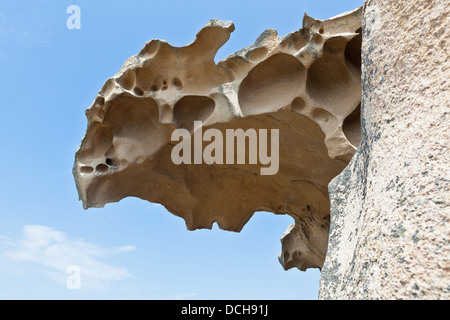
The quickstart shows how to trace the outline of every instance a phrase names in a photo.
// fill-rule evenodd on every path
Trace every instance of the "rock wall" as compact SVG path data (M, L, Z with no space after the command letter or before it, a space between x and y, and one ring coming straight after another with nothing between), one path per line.
M449 22L450 2L446 0L420 1L392 1L366 0L364 8L362 55L362 143L348 167L329 185L331 204L331 224L329 245L320 285L320 299L450 299L449 204L449 140L450 85L449 80Z

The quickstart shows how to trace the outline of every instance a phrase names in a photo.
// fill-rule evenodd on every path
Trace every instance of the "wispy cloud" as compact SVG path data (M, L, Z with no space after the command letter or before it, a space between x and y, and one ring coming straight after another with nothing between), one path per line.
M37 225L28 225L23 228L22 238L18 240L13 240L3 237L1 239L3 246L7 248L3 253L4 257L11 262L25 263L25 262L34 264L41 271L45 273L60 284L65 285L68 276L67 269L70 266L75 265L79 267L81 272L81 290L90 291L107 289L110 284L114 282L132 276L124 267L117 267L101 261L101 258L105 258L112 255L120 254L136 250L135 246L125 246L113 248L102 248L86 241L81 239L71 239L65 233L45 226Z

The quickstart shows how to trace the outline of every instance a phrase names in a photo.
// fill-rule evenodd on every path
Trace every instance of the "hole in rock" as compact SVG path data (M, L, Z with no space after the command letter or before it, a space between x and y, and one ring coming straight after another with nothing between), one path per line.
M139 87L135 87L133 91L134 91L136 95L141 96L145 95L144 94L144 91L140 88Z
M297 51L299 50L306 46L306 45L308 42L304 36L301 32L298 32L294 35L293 40L294 47Z
M100 97L100 96L96 98L95 103L95 104L100 106L104 106L105 102L105 98L104 97Z
M156 85L158 89L151 91L158 91L162 83L162 78L161 71L158 64L160 62L151 60L150 62L146 63L141 67L136 69L135 73L136 75L136 79L135 86L141 88L145 92L150 91L153 85Z
M80 172L84 174L88 174L93 172L95 170L92 167L88 166L84 166L80 168Z
M214 110L215 106L215 102L210 98L203 96L185 96L177 102L175 106L173 112L173 120L175 124L178 128L183 128L187 129L191 131L194 129L194 121L205 121L211 115Z
M100 165L97 165L96 169L95 167L96 172L102 173L106 173L109 169L107 165L103 164L98 164Z
M360 119L361 107L361 103L345 120L343 124L343 131L348 140L353 146L358 147L361 141L361 123Z
M351 64L359 69L361 69L361 57L362 35L362 29L360 28L355 32L359 35L349 41L346 47L345 52L345 56L346 58Z
M145 59L149 59L153 57L158 52L160 45L160 41L156 40L151 40L153 41L148 42L142 50L141 49L140 56Z
M244 116L274 112L290 104L302 92L301 84L305 83L306 75L306 69L300 61L291 55L280 53L271 57L254 67L240 85L238 96L242 112Z
M308 77L306 86L309 96L323 108L329 110L336 110L336 112L348 108L349 105L354 105L355 100L360 100L360 88L356 81L352 76L342 58L338 56L330 55L326 55L313 63L308 71Z
M332 114L325 110L320 108L318 108L314 110L312 115L315 120L319 122L325 122L325 123L335 118Z
M304 111L306 104L304 100L302 98L298 97L294 99L291 106L292 110L298 113L302 113Z
M101 157L105 154L112 145L113 136L110 130L103 125L103 124L98 122L94 122L90 127L87 133L83 144L80 149L79 160L82 163L90 162L94 159Z
M159 111L157 103L154 99L147 97L136 97L129 94L123 94L111 104L104 116L104 122L114 135L114 149L107 156L104 152L101 159L110 158L117 164L125 160L131 162L139 161L152 154L158 150L166 142L165 133L156 124L159 120Z
M172 80L172 84L177 88L175 89L181 90L183 87L181 80L177 78L175 78Z
M330 39L326 41L323 48L324 52L324 54L331 55L335 55L342 54L346 48L347 43L348 43L346 39L342 37L336 37Z
M316 45L320 45L322 43L323 39L322 35L321 34L317 34L317 33L313 35L313 40Z
M119 79L118 77L117 82L126 90L131 90L134 88L136 81L136 75L134 71L135 70L127 70Z

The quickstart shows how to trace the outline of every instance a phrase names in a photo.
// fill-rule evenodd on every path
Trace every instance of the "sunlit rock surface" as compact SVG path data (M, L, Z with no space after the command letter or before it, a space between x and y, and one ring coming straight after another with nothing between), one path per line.
M282 37L274 30L267 30L250 46L215 64L214 58L218 50L229 38L234 29L232 22L211 20L197 35L192 43L184 47L174 47L162 40L152 40L136 55L128 59L114 77L108 79L86 112L88 123L86 134L77 152L73 171L79 194L85 208L100 207L127 197L136 197L163 205L172 213L184 219L189 230L212 227L214 222L223 230L240 231L257 210L290 215L295 221L282 238L282 252L279 258L284 268L322 268L327 248L330 218L328 183L346 167L360 142L361 68L361 8L324 21L316 20L305 15L302 29ZM227 129L279 129L279 169L276 175L260 175L261 164L173 164L171 152L176 143L171 141L171 135L176 128L184 128L194 134L194 121L203 121L203 130L214 128L223 132Z

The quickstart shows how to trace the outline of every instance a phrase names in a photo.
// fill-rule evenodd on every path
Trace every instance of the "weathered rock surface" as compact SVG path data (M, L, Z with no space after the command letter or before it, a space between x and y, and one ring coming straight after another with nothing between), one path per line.
M214 58L218 50L229 38L235 27L231 22L213 20L200 31L192 43L184 47L174 47L161 40L149 41L137 55L129 58L115 76L107 80L94 102L86 112L88 123L87 132L76 155L74 174L80 198L86 208L99 207L131 196L162 204L172 213L184 219L188 229L211 228L215 221L221 229L239 232L256 211L266 211L293 216L295 223L283 237L280 261L285 268L321 268L325 259L329 229L329 206L328 183L343 170L354 154L360 139L359 113L361 100L360 61L361 35L361 9L324 21L316 20L305 15L303 28L280 38L274 30L267 30L250 46L215 64ZM215 128L223 132L227 129L279 129L279 170L276 175L266 176L260 174L260 165L217 164L211 165L175 165L171 159L171 151L175 144L170 137L175 128L187 128L193 133L195 120L203 121L204 129Z
M331 214L330 240L325 264L321 274L320 299L450 299L449 207L450 203L449 182L449 110L450 100L449 87L449 24L450 2L445 0L421 1L392 1L366 0L364 8L362 57L363 55L362 141L360 147L348 167L330 184Z

